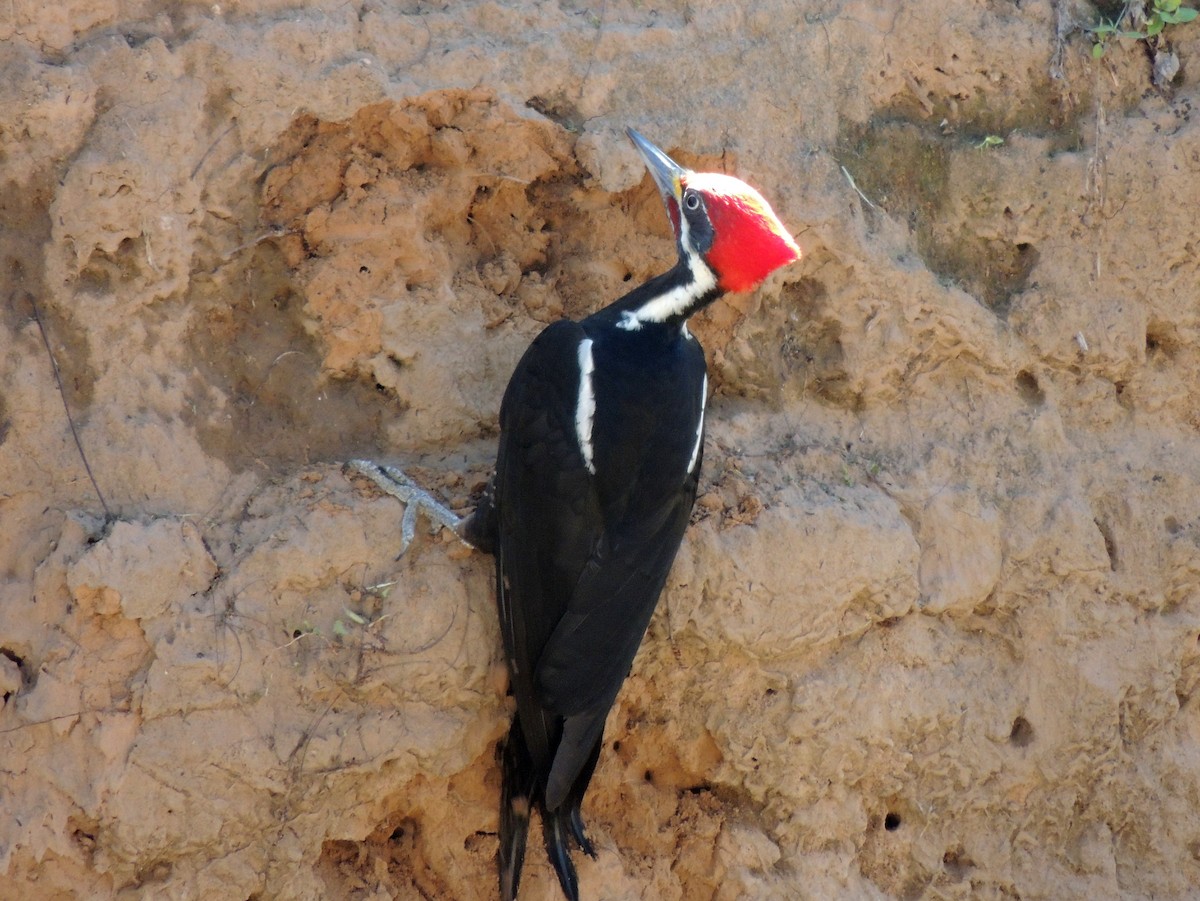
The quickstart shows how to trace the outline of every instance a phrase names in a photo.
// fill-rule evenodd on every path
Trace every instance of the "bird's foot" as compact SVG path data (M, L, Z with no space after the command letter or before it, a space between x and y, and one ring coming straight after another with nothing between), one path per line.
M369 479L384 492L400 500L405 506L401 522L401 556L405 553L414 539L419 512L423 511L436 527L444 527L450 530L469 547L475 547L464 535L464 530L469 518L458 516L426 490L421 488L399 468L366 460L357 459L349 462L347 467Z

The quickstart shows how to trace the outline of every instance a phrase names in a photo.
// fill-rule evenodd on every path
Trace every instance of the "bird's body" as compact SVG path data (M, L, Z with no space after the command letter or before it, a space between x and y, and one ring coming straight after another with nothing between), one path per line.
M703 350L686 328L687 318L727 290L746 290L776 267L799 257L799 251L756 191L732 178L688 173L635 133L630 133L663 194L678 241L677 266L581 322L560 321L543 330L517 365L502 402L496 471L492 486L468 528L469 539L494 551L501 627L517 710L502 752L503 783L500 816L500 881L504 901L516 898L531 809L541 810L546 847L567 898L579 897L569 842L592 854L579 811L600 752L604 722L633 661L687 526L702 460L707 382Z

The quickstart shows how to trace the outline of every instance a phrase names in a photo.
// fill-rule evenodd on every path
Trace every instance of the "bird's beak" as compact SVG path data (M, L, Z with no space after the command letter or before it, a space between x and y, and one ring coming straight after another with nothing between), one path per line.
M670 215L673 207L677 212L682 190L682 177L688 171L677 164L664 152L629 126L625 132L638 151L657 186Z

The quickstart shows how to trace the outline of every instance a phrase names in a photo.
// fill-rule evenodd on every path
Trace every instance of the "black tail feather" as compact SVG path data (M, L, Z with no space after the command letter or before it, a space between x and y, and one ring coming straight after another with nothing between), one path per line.
M553 810L545 810L545 773L538 773L520 726L519 716L515 716L508 735L500 750L502 773L499 860L500 890L502 901L516 901L527 843L530 814L533 807L538 807L541 814L546 851L567 901L579 901L578 880L570 852L572 841L585 853L595 859L596 852L585 831L581 811L581 805L599 758L603 739L597 739L583 766L559 807Z
M568 843L568 830L573 831L569 823L570 817L565 808L561 807L557 810L542 812L544 838L548 857L556 872L564 895L567 901L579 901L577 876L570 854Z
M579 807L572 806L567 809L568 826L572 837L583 852L593 859L597 857L594 847L586 834Z
M533 806L537 779L518 720L515 716L508 736L501 749L502 783L499 817L500 825L499 864L500 890L502 901L515 901L518 892L522 867L526 850L530 811Z
M567 795L563 807L567 815L569 828L572 836L582 851L595 860L596 852L585 831L581 813L581 805L598 761L603 741L602 736L596 742L588 758Z

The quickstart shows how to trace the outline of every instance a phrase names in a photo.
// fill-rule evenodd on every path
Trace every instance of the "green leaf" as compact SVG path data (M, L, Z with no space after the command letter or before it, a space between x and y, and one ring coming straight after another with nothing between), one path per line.
M336 619L333 625L332 630L334 636L340 639L345 637L348 631L347 628L341 619Z
M1155 9L1159 12L1174 13L1180 6L1182 0L1155 0Z
M1159 34L1163 30L1165 23L1157 14L1147 22L1146 37L1153 37Z
M1181 24L1192 21L1200 14L1200 11L1192 8L1182 8L1168 15L1163 15L1164 21L1174 24Z
M1103 57L1106 49L1104 44L1098 42L1093 45L1092 52L1092 59L1099 59Z

